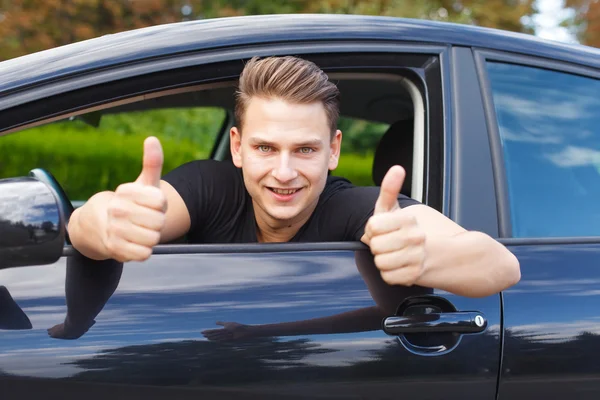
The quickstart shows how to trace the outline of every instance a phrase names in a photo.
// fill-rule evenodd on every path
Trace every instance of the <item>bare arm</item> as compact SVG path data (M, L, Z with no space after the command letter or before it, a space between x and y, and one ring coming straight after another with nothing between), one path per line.
M403 285L417 285L441 289L463 296L474 297L482 297L497 293L517 283L520 279L520 267L517 258L504 246L489 236L480 232L466 230L439 212L424 205L416 205L402 209L398 206L397 195L403 183L405 174L402 168L395 166L390 169L384 178L373 216L368 221L362 241L369 246L374 256L375 263L385 281L390 284Z
M110 200L114 196L114 192L99 192L90 198L85 204L73 212L69 221L68 228L69 236L74 247L82 254L89 258L96 260L103 260L109 258L109 254L104 245L105 241L107 216L107 206Z
M473 231L467 231L437 211L429 207L421 205L408 207L404 210L406 214L414 217L426 235L425 248L426 257L423 273L415 284L428 287L438 288L453 293L469 297L482 297L497 293L517 283L520 278L520 271L518 259L500 243L484 233Z
M403 286L391 286L384 282L374 263L372 254L366 250L355 252L355 260L357 268L366 285L369 292L377 305L354 310L329 316L304 320L258 325L246 325L235 322L216 322L224 328L206 330L202 332L207 339L215 341L230 341L269 336L286 336L324 334L333 334L381 330L383 318L394 315L398 306L407 298L411 296L428 294L432 292L432 289L416 286L409 287Z
M122 262L134 260L142 261L151 256L153 246L161 242L167 242L186 234L190 227L190 215L182 198L170 184L160 180L163 158L162 149L156 138L148 138L144 145L144 162L142 172L135 182L120 185L115 192L102 192L95 195L73 213L69 222L68 230L73 246L86 257L96 260L114 259Z

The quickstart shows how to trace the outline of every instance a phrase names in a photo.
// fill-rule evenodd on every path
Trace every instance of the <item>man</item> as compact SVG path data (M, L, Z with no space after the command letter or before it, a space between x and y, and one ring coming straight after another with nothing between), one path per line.
M520 278L519 264L514 255L492 238L479 232L468 232L435 210L399 194L406 172L398 165L388 171L380 188L355 187L345 180L328 176L328 171L337 168L343 132L336 129L339 110L339 90L315 64L295 57L274 57L248 61L241 75L236 101L237 126L230 130L232 163L207 160L187 163L161 178L163 156L159 141L152 137L145 140L143 170L136 181L119 186L115 192L101 192L72 214L68 229L73 246L88 258L143 261L150 257L153 246L187 235L190 241L200 243L319 241L361 240L368 245L383 280L392 285L414 285L442 289L459 295L477 297L496 293L516 283Z

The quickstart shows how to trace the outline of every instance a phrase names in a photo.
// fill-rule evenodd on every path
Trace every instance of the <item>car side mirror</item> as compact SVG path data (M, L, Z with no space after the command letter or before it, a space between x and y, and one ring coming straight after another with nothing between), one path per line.
M59 202L59 198L53 189L46 184L32 177L0 179L0 269L11 267L50 264L55 262L61 257L65 241L66 228L65 223L65 217Z

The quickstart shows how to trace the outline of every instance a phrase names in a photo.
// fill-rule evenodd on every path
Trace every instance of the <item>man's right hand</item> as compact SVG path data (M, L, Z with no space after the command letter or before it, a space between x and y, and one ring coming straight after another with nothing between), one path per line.
M161 232L165 224L165 216L167 208L167 200L160 188L160 183L163 161L163 154L160 142L156 137L148 137L144 143L143 166L141 173L135 182L120 185L109 202L107 208L106 233L102 235L104 244L109 257L121 262L132 261L142 261L148 259L152 253L152 248L160 242Z

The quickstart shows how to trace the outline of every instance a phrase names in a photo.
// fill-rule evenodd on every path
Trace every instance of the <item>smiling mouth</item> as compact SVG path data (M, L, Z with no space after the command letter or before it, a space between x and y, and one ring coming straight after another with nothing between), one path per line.
M281 189L269 187L268 189L277 194L284 195L290 195L295 193L302 189Z

